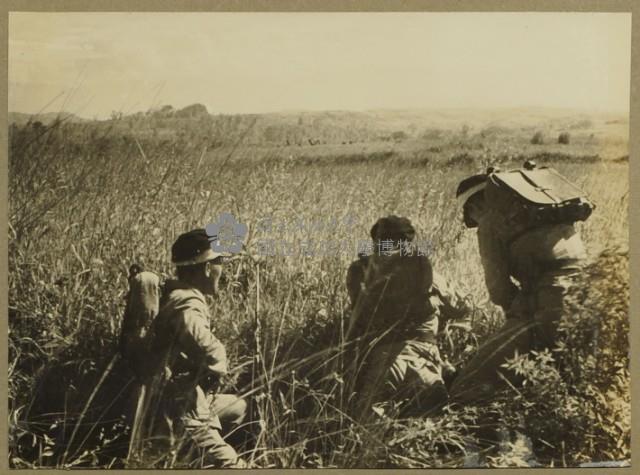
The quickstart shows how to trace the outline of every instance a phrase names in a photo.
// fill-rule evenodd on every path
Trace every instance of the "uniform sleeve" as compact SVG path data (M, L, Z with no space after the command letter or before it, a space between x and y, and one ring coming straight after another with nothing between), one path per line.
M363 295L363 290L366 268L369 260L365 258L361 258L356 261L352 262L347 271L346 284L350 299L351 308L351 312L347 337L348 339L362 336L367 333L369 324L372 323L367 319L361 318L367 303L365 300L361 301L356 309L359 298L367 298Z
M364 279L364 264L359 260L351 263L347 271L346 284L352 308L354 307L359 296Z
M481 223L478 229L478 237L479 251L484 271L485 281L490 298L493 303L500 306L506 311L515 297L518 291L517 286L511 281L509 269L508 254L506 246L498 237L491 227L489 223Z
M227 363L226 351L223 345L212 333L209 326L208 319L198 309L189 309L182 313L182 330L180 334L180 338L184 348L189 350L195 360L201 359L201 371L213 373L218 376L224 375L228 372Z

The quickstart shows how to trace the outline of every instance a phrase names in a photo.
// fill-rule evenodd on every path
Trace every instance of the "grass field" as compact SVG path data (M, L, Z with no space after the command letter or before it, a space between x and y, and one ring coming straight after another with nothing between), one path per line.
M239 146L207 147L207 142L173 140L171 145L149 138L134 139L106 129L74 135L57 133L54 126L36 131L28 123L13 130L10 139L9 314L10 463L15 467L72 466L122 467L127 443L127 425L110 402L118 400L121 385L105 383L90 405L85 404L114 354L127 288L127 269L133 261L168 277L172 272L168 250L179 233L215 221L220 212L229 212L251 229L245 257L229 263L222 281L222 293L213 305L213 328L229 352L233 367L241 368L228 385L253 397L253 441L243 455L253 467L460 466L465 458L457 446L474 424L477 408L455 408L433 419L431 427L420 426L421 441L408 450L398 433L416 429L414 420L400 427L389 421L377 432L352 425L343 407L349 383L341 379L340 338L348 320L345 272L359 241L367 240L370 226L381 216L395 214L409 217L417 228L418 238L431 243L433 267L453 282L481 313L472 332L477 340L499 326L502 316L488 301L474 233L464 229L454 199L457 182L496 161L504 168L520 166L525 157L553 166L587 190L598 208L581 229L591 257L616 246L628 247L628 163L625 140L601 127L578 132L568 147L554 143L532 146L530 129L504 129L495 135L454 131L434 138L414 137L404 141L306 146ZM299 245L309 240L345 244L344 251L325 255L261 256L259 246L266 238ZM458 334L441 344L454 361L474 339ZM564 462L572 465L593 458L586 440ZM601 458L626 458L630 449L623 433L618 451ZM544 463L560 465L565 455L557 445ZM268 232L259 223L268 218L288 226ZM353 226L326 225L353 216ZM516 456L494 464L518 465Z

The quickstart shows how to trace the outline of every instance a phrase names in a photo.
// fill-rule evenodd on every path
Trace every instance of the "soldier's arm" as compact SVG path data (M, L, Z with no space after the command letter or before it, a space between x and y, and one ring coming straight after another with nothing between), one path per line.
M183 312L182 317L182 330L180 334L181 343L183 343L185 348L189 349L193 357L201 360L201 367L200 371L204 373L212 373L216 376L221 376L226 375L228 371L226 351L223 345L213 334L210 329L207 316L202 314L198 309L190 309Z
M478 241L481 260L484 271L485 281L490 298L493 303L500 306L506 311L510 306L518 291L517 287L511 280L509 270L508 253L505 245L499 238L490 226L484 226L481 224L478 229Z
M367 257L360 258L356 261L352 262L347 271L346 284L350 299L351 309L352 311L350 317L349 326L347 332L347 339L362 336L367 331L366 326L367 322L361 317L364 302L360 302L357 306L359 300L364 297L362 292L365 278L366 267L368 262Z
M352 309L354 307L360 293L362 284L364 280L364 266L361 258L359 260L352 262L347 271L346 284Z

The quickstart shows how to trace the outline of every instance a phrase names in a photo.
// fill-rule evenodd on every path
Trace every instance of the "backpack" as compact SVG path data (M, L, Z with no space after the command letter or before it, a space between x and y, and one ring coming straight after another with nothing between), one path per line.
M119 350L121 355L129 364L131 368L139 379L143 379L146 375L145 369L149 362L150 336L148 332L152 322L158 314L160 306L161 284L160 277L153 272L143 271L141 267L135 264L129 268L129 291L126 298L126 305L122 323L119 341Z
M523 168L505 172L495 171L489 174L484 194L486 202L504 216L506 224L514 229L527 230L533 227L558 224L570 224L588 219L595 207L582 190L568 180L553 168L545 167L536 167L535 162L527 161Z

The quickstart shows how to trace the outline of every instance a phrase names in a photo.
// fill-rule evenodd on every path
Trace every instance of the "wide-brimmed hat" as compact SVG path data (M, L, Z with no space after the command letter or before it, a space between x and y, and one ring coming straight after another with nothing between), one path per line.
M171 258L173 263L177 266L182 266L195 265L216 259L225 254L213 251L211 244L211 239L207 234L204 229L194 229L194 230L181 234L174 243L171 249Z

